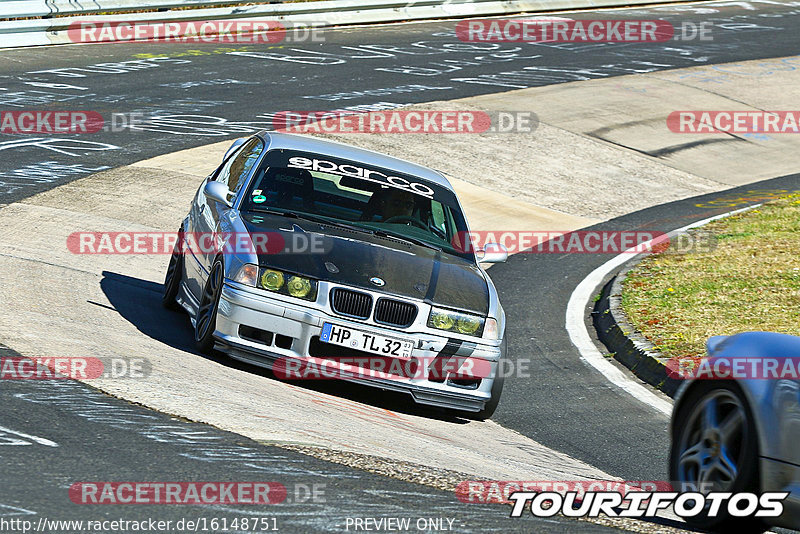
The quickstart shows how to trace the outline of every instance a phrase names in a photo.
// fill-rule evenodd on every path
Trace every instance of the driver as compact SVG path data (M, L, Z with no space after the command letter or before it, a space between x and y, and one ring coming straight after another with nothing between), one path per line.
M378 214L380 215L382 221L386 221L395 217L411 217L416 206L413 194L396 188L391 188L382 197L379 206Z

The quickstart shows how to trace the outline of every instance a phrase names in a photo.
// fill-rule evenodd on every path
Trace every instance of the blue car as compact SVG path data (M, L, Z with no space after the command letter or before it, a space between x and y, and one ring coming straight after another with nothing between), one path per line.
M676 394L671 426L670 479L681 487L709 488L718 491L741 492L790 492L783 502L784 512L779 518L769 518L769 525L756 519L726 516L708 517L702 514L686 521L701 528L718 531L761 532L771 525L800 529L800 379L796 376L800 357L800 337L768 332L747 332L734 335L710 337L707 343L708 362L719 362L726 365L714 366L707 362L706 369L714 372L704 377L701 369L694 378L683 384Z

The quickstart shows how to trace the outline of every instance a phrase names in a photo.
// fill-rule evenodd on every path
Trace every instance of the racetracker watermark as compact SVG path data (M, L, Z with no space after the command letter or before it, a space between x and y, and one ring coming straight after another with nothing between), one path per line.
M601 254L616 253L680 253L707 252L716 247L716 241L711 234L704 233L684 234L671 238L663 232L649 231L576 231L571 232L557 231L489 231L458 232L452 241L453 247L462 252L479 252L492 249L492 244L502 245L510 253L539 253L552 254L585 253Z
M33 135L50 134L55 135L78 134L94 134L99 132L116 133L135 129L147 124L150 119L142 112L118 113L112 113L107 120L99 112L90 110L78 111L24 110L26 111L0 111L0 133L17 135L26 134Z
M26 111L0 111L0 133L7 134L86 134L100 132L105 124L102 115L93 111L59 111L30 110Z
M378 355L370 355L366 353L362 356L337 356L294 358L278 358L271 369L277 378L284 380L366 379L370 378L397 381L405 381L419 379L427 379L431 381L442 382L446 380L461 381L476 381L492 376L493 362L477 358L454 356L443 358L433 356L404 358Z
M167 22L107 21L88 21L75 21L69 25L67 32L70 41L74 43L129 42L223 43L232 44L264 44L314 42L325 42L321 28L324 23L316 22L301 24L297 23L289 24L275 20L218 20Z
M446 111L421 110L383 110L364 112L338 111L284 111L277 113L273 119L273 130L288 133L350 133L389 134L394 133L421 134L531 133L538 127L539 121L535 113L528 111Z
M76 482L69 487L69 498L73 503L82 505L89 504L111 505L128 504L151 505L155 504L176 505L194 505L233 504L256 505L278 504L286 501L288 490L283 484L276 482L216 482L187 482ZM325 484L314 484L313 487L305 484L295 484L309 494L308 500L320 499L324 502Z
M800 357L779 357L715 356L713 357L675 357L670 359L665 366L668 376L675 379L726 380L737 379L790 380L800 380Z
M742 134L793 134L800 133L800 111L708 111L672 111L667 118L667 125L670 131L677 133L719 133Z
M319 234L301 234L297 232L276 232L83 232L74 232L67 237L67 250L74 254L101 254L105 255L122 254L177 254L197 253L213 255L218 254L241 254L252 253L260 255L275 254L323 254L330 251L333 242Z
M513 43L526 42L535 43L558 42L601 42L624 43L658 43L670 41L712 40L712 23L705 22L698 24L686 21L677 29L669 22L662 20L573 20L542 17L543 18L501 20L491 19L462 20L456 24L456 34L459 40L466 42L508 42Z
M675 514L683 518L699 516L716 517L722 513L735 517L779 517L783 512L783 502L789 492L767 492L760 494L751 493L711 492L707 493L691 492L637 491L623 495L615 491L598 491L586 492L580 499L577 492L562 493L551 491L538 492L520 491L510 495L509 499L514 502L510 517L520 518L526 507L534 517L551 517L559 513L567 517L655 517L662 510L672 507Z
M144 358L102 357L1 357L0 362L0 380L42 380L65 379L90 380L99 379L140 379L147 378L152 373L152 365L150 361Z

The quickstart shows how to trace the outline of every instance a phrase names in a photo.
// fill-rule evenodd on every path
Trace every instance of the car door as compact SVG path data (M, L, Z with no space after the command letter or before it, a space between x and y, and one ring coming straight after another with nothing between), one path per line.
M201 191L197 203L197 214L195 220L199 251L198 256L199 262L203 272L202 276L204 280L211 268L213 262L218 253L222 248L222 237L217 235L221 231L219 223L231 208L220 202L209 199ZM264 148L264 143L259 137L253 137L244 143L239 150L234 153L209 180L213 179L226 185L232 194L230 198L235 198L239 193L248 175Z

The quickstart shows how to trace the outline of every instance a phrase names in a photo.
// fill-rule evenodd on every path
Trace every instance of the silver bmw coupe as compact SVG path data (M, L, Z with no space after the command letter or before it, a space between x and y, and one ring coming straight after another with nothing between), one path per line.
M495 287L480 263L505 261L508 252L496 244L473 250L466 241L470 231L456 195L448 179L437 171L396 158L334 142L283 133L265 132L234 142L218 168L203 181L180 228L181 237L171 257L164 285L163 304L188 312L194 326L196 346L202 351L220 350L237 359L272 369L280 378L341 379L410 394L415 402L452 409L466 417L484 419L495 413L503 386L503 374L498 372L505 357L505 317Z

